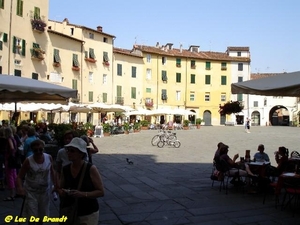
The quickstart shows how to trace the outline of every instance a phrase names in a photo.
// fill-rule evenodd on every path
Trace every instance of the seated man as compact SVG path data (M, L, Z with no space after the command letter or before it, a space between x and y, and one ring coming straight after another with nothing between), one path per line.
M263 161L269 162L270 160L268 154L265 153L264 150L265 149L263 144L260 144L258 147L258 151L259 152L255 153L254 158L255 161L260 162L265 162Z

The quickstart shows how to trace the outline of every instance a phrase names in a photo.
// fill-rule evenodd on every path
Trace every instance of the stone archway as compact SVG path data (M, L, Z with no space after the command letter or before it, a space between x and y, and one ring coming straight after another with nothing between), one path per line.
M289 126L290 122L289 112L287 108L281 105L277 105L272 108L271 109L269 113L269 121L270 125L275 126Z
M203 114L203 119L205 126L209 126L212 125L211 122L211 112L209 110L205 110Z
M260 113L257 111L253 111L251 115L251 125L254 126L258 126L262 125L260 123Z

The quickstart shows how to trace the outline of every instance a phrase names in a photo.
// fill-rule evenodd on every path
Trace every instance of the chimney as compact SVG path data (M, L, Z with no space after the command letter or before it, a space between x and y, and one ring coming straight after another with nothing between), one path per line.
M156 48L159 48L159 42L156 43Z
M102 32L102 26L97 26L97 30L98 32Z
M191 52L195 52L198 53L199 51L200 46L192 45L189 47L189 51Z
M173 44L171 43L167 43L165 47L168 47L165 49L172 50L172 48Z
M182 44L180 44L180 53L182 53Z

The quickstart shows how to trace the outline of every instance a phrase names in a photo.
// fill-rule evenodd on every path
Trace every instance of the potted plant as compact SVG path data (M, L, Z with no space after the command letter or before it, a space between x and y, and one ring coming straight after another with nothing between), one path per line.
M109 123L105 123L102 125L103 129L103 135L106 136L110 136L111 128L111 127Z
M183 122L183 126L185 130L188 130L190 122L189 120L184 120Z
M135 122L133 126L134 132L139 132L140 130L141 124L139 122Z
M131 127L129 123L127 122L126 121L123 125L123 129L125 134L129 134L129 131Z
M149 121L147 120L142 120L140 124L141 124L141 129L143 130L147 130L149 125Z
M197 130L198 129L200 129L202 121L202 119L201 118L197 118L196 121Z

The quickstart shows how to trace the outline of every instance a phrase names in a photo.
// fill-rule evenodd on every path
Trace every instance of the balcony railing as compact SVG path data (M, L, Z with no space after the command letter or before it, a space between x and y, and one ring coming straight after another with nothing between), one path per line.
M153 99L146 99L145 104L146 107L153 107L154 104Z
M115 98L115 104L118 104L123 105L124 103L124 97L118 96Z
M31 21L32 29L35 30L39 32L43 32L45 31L45 27L47 26L45 22L43 20L39 19L32 19Z

